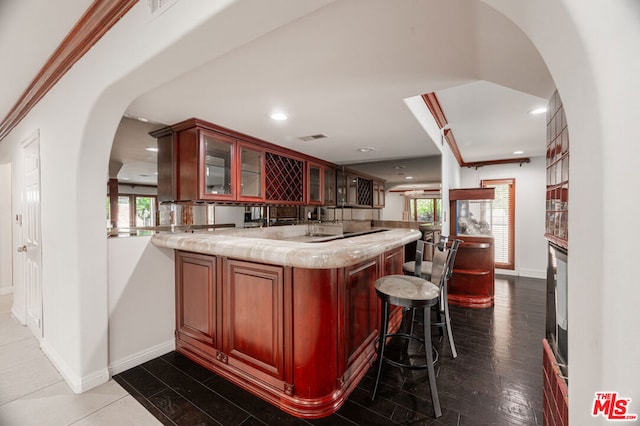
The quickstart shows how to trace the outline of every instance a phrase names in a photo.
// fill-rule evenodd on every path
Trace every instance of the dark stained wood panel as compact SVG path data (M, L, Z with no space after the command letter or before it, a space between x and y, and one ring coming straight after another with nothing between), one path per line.
M223 282L224 313L223 318L225 332L224 343L224 352L230 357L252 366L274 377L284 380L284 270L282 266L264 265L234 260L227 260Z
M212 345L217 346L215 335L214 310L216 299L215 288L216 266L215 257L183 252L176 252L176 329L178 333Z
M378 263L375 259L352 267L345 268L345 295L344 299L345 307L344 313L345 347L345 357L347 366L357 357L362 346L372 336L372 331L378 329L377 319L378 303L374 283L378 276Z

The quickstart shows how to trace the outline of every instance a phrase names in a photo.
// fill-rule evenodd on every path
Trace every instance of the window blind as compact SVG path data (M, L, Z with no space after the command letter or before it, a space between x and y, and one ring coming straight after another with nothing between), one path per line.
M502 179L498 180L482 180L482 188L495 188L495 198L493 201L492 224L492 234L494 238L495 254L495 267L503 269L514 269L514 259L515 205L515 179Z

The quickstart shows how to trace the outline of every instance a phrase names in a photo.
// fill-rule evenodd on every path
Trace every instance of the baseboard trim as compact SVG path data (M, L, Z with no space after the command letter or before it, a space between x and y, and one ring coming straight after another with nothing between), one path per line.
M79 394L105 383L109 380L109 372L107 368L99 370L90 374L83 376L79 376L73 372L69 366L59 354L44 338L40 343L40 347L64 379L74 393Z
M111 376L115 375L142 364L148 361L163 355L174 350L175 350L175 339L170 340L162 343L113 362L109 366L109 372Z
M531 278L545 279L547 278L547 274L546 270L524 269L520 269L520 276Z
M497 275L512 276L516 276L530 278L546 279L546 271L537 270L533 269L526 269L522 268L518 270L495 269L495 274Z
M0 287L0 296L3 295L12 294L13 292L13 286L9 286L11 287Z

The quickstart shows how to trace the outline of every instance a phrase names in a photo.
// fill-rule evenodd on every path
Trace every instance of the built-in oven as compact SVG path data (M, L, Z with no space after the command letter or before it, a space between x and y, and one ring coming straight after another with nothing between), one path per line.
M546 331L547 339L556 356L556 360L564 377L568 377L568 307L567 292L568 288L567 253L566 249L553 243L549 243L547 277L547 300Z

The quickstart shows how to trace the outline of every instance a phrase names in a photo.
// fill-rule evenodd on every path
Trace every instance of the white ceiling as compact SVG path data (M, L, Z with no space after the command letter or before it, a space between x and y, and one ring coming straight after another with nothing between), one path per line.
M554 90L553 81L534 47L515 26L483 3L469 0L420 0L397 2L377 0L338 0L285 25L139 97L127 109L126 114L168 124L196 117L339 164L375 162L388 169L393 162L438 155L439 151L403 101L427 92L436 92L460 147L463 158L466 162L511 158L515 149L525 150L525 156L543 155L545 141L544 118L529 116L528 111L546 102ZM9 48L16 59L10 73L2 67L0 112L8 111L22 91L14 88L28 82L44 62L55 46L51 39L59 40L90 2L66 0L57 4L64 12L29 16L33 24L46 27L37 31L39 38L49 40L46 49L33 40L33 49L10 44L4 24L12 22L12 34L25 32L11 17L25 21L26 6L15 6L16 2L0 2L0 55ZM117 138L113 153L115 160L124 163L118 176L148 174L148 152L139 153L149 142L146 134L138 138L127 136L123 148ZM418 181L432 181L424 162L415 161L415 170L404 170ZM298 137L325 132L329 138L313 142L301 142ZM286 122L273 122L268 115L275 111L285 111L290 117ZM284 0L274 7L273 13L280 13L276 7L287 7ZM374 151L363 153L357 150L362 147L373 147ZM133 150L135 142L142 146Z

